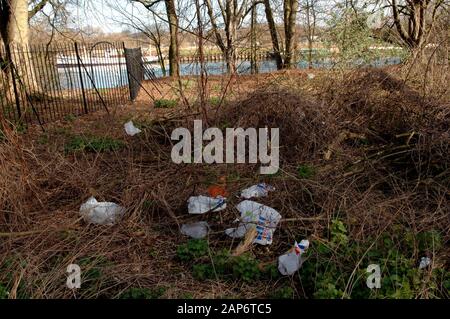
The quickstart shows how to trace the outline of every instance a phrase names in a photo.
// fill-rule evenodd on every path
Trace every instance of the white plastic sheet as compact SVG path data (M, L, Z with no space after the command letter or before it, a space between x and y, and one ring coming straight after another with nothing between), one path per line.
M224 197L218 196L214 198L201 195L199 196L193 196L188 199L188 210L189 214L203 214L210 211L215 212L222 210L226 208L226 202Z
M427 267L431 264L431 259L428 257L422 257L419 265L419 269L423 269Z
M80 209L80 213L87 222L96 224L105 225L112 225L117 222L120 217L122 217L125 212L125 208L111 202L98 202L94 197L90 197L85 203L81 205Z
M184 235L191 237L195 239L200 239L205 237L208 233L209 227L208 223L204 221L188 224L183 224L181 227L181 233Z
M291 275L295 273L301 266L303 262L302 258L302 254L308 249L309 245L309 240L302 240L299 244L295 241L294 247L287 253L280 256L278 260L278 268L279 272L283 275Z
M235 207L241 212L240 225L236 228L230 228L225 230L225 233L232 238L240 238L245 236L246 232L253 227L256 228L257 234L253 242L263 245L271 244L273 239L273 234L278 223L282 216L273 208L248 200L244 200Z
M139 128L135 127L132 121L130 119L130 121L124 124L124 128L127 134L131 136L133 136L140 133L142 131Z
M270 191L274 191L275 189L274 187L269 185L265 183L259 183L261 184L254 185L241 191L241 197L245 198L246 199L262 197L266 197Z

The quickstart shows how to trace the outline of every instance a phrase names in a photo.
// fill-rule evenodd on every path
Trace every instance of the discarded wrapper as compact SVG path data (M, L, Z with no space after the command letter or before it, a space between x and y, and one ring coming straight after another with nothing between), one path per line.
M309 78L310 80L315 78L315 74L311 73L310 73L306 76L308 76L308 80Z
M263 245L271 244L273 239L273 234L278 223L282 216L273 208L248 200L244 200L235 207L241 212L240 225L236 228L230 228L225 230L225 233L232 238L240 238L244 236L248 230L256 227L257 235L253 242Z
M252 198L263 197L267 196L269 192L270 191L274 191L275 189L274 187L269 185L265 183L259 183L261 184L254 185L248 188L244 189L241 193L241 197L248 199Z
M203 238L208 234L209 226L207 222L201 221L199 222L188 224L183 224L181 227L181 232L182 234L190 237L195 239L199 239Z
M90 197L85 203L81 205L80 209L80 213L84 218L88 222L103 225L113 225L125 212L125 208L111 202L98 202L94 197Z
M301 266L303 262L302 258L302 254L308 249L309 245L309 240L302 240L299 244L295 241L294 247L287 253L280 256L278 260L279 261L278 265L278 269L282 275L291 275L295 273Z
M189 214L202 214L210 211L215 212L222 210L226 208L226 198L222 197L223 196L218 196L214 198L200 195L201 196L191 196L188 200L188 210Z
M419 269L423 269L427 267L431 264L431 259L428 257L422 257L419 265Z
M141 132L141 130L139 128L135 127L132 121L130 119L130 121L124 124L124 128L126 132L128 135L133 136Z

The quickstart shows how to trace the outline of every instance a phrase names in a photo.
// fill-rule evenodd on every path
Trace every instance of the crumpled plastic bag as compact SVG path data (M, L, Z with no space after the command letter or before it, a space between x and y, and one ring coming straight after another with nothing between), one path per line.
M214 198L201 195L199 196L191 196L188 200L188 210L189 214L203 214L210 211L215 212L222 210L226 208L226 198L219 196Z
M94 197L90 197L85 203L81 205L80 209L80 213L87 222L96 224L105 225L113 225L119 218L123 216L125 212L125 208L111 202L98 202Z
M261 184L254 185L241 191L241 197L248 199L253 198L261 197L265 197L268 195L269 191L274 191L275 189L274 187L269 185L265 183L259 183Z
M265 245L271 244L273 239L273 234L277 225L281 218L281 215L273 208L248 200L244 200L235 207L241 212L240 225L236 228L230 228L225 230L225 233L232 238L242 238L252 227L256 229L257 234L253 242L258 244Z
M291 275L295 273L301 266L303 262L301 255L308 249L309 245L309 240L302 240L299 244L295 241L294 247L288 253L281 255L278 259L279 263L278 264L278 268L279 272L283 275Z
M310 72L307 76L309 80L311 80L315 78L315 74L311 73Z
M182 234L190 237L195 239L199 239L203 238L207 235L209 230L209 226L207 222L203 221L198 222L189 224L183 224L181 227L181 232Z
M419 269L423 269L427 267L431 264L431 259L428 257L421 257L420 263L419 265Z
M139 128L135 127L132 121L130 119L130 121L124 124L124 128L127 134L131 136L133 136L139 133L141 133L141 130Z

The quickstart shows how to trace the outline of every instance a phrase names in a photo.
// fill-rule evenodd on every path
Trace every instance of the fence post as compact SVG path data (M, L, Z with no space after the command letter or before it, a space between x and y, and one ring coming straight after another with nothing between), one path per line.
M78 44L79 43L75 42L74 45L77 58L77 62L79 74L80 82L82 93L84 109L84 110L87 115L88 111L87 102L85 93L83 80L81 66L80 60L81 60L79 53Z
M14 67L12 59L12 45L8 44L6 48L7 52L6 56L8 61L11 74L11 77L13 88L15 99L16 106L19 120L21 117L20 99L15 78Z

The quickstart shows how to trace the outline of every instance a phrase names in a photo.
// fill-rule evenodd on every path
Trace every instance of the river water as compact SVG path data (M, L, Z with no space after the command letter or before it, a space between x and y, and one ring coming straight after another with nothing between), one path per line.
M96 88L103 89L118 87L123 86L128 84L128 78L125 63L118 65L103 65L91 66L87 65L82 71L82 78L83 84L86 89L92 89L94 83ZM58 72L59 82L61 89L76 89L81 87L81 83L78 66L65 66L63 67L58 67ZM205 62L208 75L220 75L226 73L226 66L224 62ZM198 63L180 63L180 75L199 75L199 67ZM388 58L380 58L372 61L369 65L377 67L402 63L399 57L390 57ZM277 70L275 60L264 60L258 62L258 73L265 73ZM313 63L313 68L332 68L334 64L331 59L324 59ZM240 61L237 68L238 74L250 74L250 61ZM159 64L146 64L152 69L156 77L163 77L163 73ZM300 61L297 66L300 69L308 69L308 61ZM355 61L356 65L363 65L363 61ZM149 78L149 74L145 74L145 79Z

